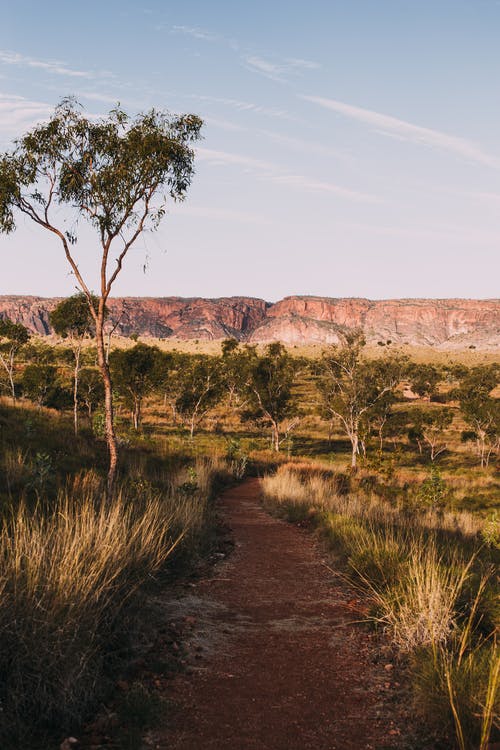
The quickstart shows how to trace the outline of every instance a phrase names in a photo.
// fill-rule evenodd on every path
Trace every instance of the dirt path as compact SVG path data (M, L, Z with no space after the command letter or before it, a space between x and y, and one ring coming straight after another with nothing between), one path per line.
M373 664L374 647L365 628L351 623L360 617L351 593L326 570L312 536L270 516L260 507L258 480L250 480L224 493L221 503L222 514L232 531L235 548L225 561L216 566L214 577L199 582L189 595L175 606L191 630L189 647L194 656L192 667L172 680L167 695L172 704L166 728L155 734L153 746L166 750L352 750L400 746L400 731L391 721L395 690L387 660Z

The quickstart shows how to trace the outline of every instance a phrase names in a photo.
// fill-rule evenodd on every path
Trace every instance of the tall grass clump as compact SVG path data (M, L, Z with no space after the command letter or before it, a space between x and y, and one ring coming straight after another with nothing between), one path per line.
M461 750L486 750L490 742L500 738L499 694L500 658L497 644L499 601L498 579L495 575L496 545L490 542L491 529L484 520L471 518L470 514L457 514L390 502L368 493L341 494L331 473L325 476L317 467L297 467L290 463L279 467L276 473L263 479L262 486L265 502L293 522L299 513L315 518L317 528L346 567L353 584L364 591L371 603L371 618L385 633L409 666L415 688L415 709L437 733L453 739Z
M102 482L94 472L85 472L78 476L50 504L40 500L35 508L21 501L4 520L0 530L0 686L0 747L21 747L33 731L40 732L55 726L60 730L74 728L89 709L106 691L106 677L118 655L127 646L127 631L140 606L140 593L177 550L200 535L216 467L204 461L198 468L200 480L198 485L195 468L191 486L185 471L172 478L169 489L159 493L145 483L140 493L124 486L109 503L102 500Z

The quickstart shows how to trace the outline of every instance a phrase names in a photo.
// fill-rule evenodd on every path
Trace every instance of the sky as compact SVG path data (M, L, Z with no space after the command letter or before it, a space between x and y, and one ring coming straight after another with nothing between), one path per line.
M159 231L142 237L132 249L113 291L117 295L152 296L252 296L274 301L291 294L372 298L442 297L499 298L500 279L500 1L494 0L255 0L251 3L234 0L135 0L46 0L0 0L0 151L9 150L13 139L49 116L62 97L74 94L90 116L104 115L118 103L131 114L154 108L199 114L205 123L195 162L196 172L185 203L171 204ZM0 235L0 294L69 295L76 287L56 238L21 217L15 235ZM92 231L83 229L78 246L80 267L90 287L97 289L99 249Z

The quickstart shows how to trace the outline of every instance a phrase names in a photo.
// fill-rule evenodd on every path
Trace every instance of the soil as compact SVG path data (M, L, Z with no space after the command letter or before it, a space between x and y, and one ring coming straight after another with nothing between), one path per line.
M225 492L220 503L221 515L230 528L234 549L230 554L219 553L220 559L210 576L193 583L187 592L171 603L165 615L172 632L179 632L182 653L187 668L166 682L162 691L169 701L163 727L146 734L143 746L166 750L364 750L407 746L402 693L388 649L382 651L376 637L361 621L366 616L361 603L342 577L334 576L325 564L324 554L310 533L270 516L261 506L259 480L251 479Z

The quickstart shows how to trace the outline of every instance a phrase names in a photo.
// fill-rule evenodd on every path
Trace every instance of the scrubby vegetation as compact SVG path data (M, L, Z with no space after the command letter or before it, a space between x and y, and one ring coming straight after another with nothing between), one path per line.
M497 467L500 442L499 367L494 364L417 364L386 346L377 358L368 358L360 335L347 336L343 346L329 347L320 358L305 358L277 343L261 348L227 341L218 354L186 353L134 341L109 353L119 454L116 492L106 493L104 390L90 331L50 344L6 324L0 328L2 363L0 413L0 591L2 745L15 747L34 730L72 728L106 691L126 647L130 623L138 616L144 591L168 571L183 571L207 544L212 517L210 502L214 477L241 478L249 468L267 474L263 484L267 500L292 520L313 524L342 559L350 577L372 603L371 621L386 632L413 672L416 707L441 731L445 717L461 748L485 747L498 730L498 566L500 535L497 511L500 488Z
M490 524L469 513L448 511L433 507L422 508L417 501L389 502L363 488L363 477L352 478L348 489L335 473L315 464L286 463L263 479L264 497L269 506L293 522L307 522L316 528L342 562L353 585L361 588L371 603L370 620L388 635L397 651L408 664L414 683L415 709L446 745L454 735L460 749L487 748L491 738L498 739L500 731L500 648L497 640L500 623L498 564L500 557L500 539L491 533Z
M198 458L164 452L158 447L129 446L123 458L118 489L111 499L105 500L105 461L99 460L100 443L89 435L74 436L70 418L24 404L14 407L0 405L1 443L2 514L0 533L0 671L2 678L0 689L0 743L4 748L30 746L52 730L71 732L108 692L130 647L130 632L140 619L144 593L164 580L164 575L189 570L192 560L209 544L214 512L209 501L218 483L230 479L230 470L223 458Z

